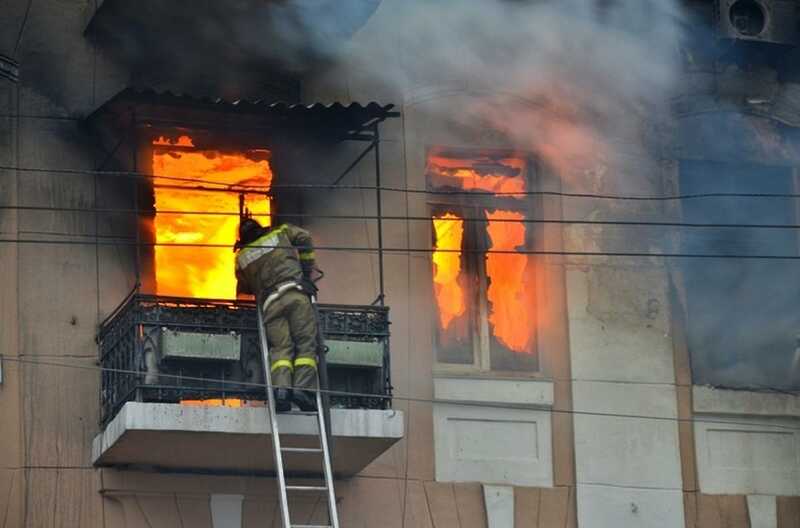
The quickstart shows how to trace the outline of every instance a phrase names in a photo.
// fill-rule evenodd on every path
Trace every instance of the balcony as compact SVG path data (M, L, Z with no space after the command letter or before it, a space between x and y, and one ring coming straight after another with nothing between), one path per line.
M102 432L94 439L92 456L96 466L145 467L179 471L270 473L275 469L269 440L271 430L264 402L266 396L258 340L255 304L250 302L148 296L135 294L128 299L102 324L98 338L103 368L100 399ZM340 476L354 475L403 436L403 413L391 410L388 307L320 305L320 324L328 346L334 472ZM288 414L279 416L281 431L287 445L306 446L317 439L314 417ZM319 463L298 457L286 462L288 472L300 475L314 472ZM226 405L209 405L210 401Z

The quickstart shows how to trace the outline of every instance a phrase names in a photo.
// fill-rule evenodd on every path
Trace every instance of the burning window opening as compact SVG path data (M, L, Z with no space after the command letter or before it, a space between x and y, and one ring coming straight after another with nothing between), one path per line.
M527 182L524 173L526 169L526 162L523 158L478 156L474 158L457 158L438 155L429 155L426 169L433 187L444 188L453 188L469 191L485 191L493 193L522 193L527 191ZM511 196L520 199L523 195Z
M169 180L169 184L154 183L155 213L154 228L156 245L154 249L156 293L160 295L220 299L236 299L236 281L234 273L234 255L230 248L236 240L238 225L239 193L196 189L199 184L210 188L209 181L219 185L270 187L273 176L269 161L270 153L266 150L247 150L237 153L195 149L191 137L183 135L175 140L159 137L153 141L153 174L187 179L196 181L176 182ZM244 203L254 217L265 225L270 223L271 199L262 194L248 193L244 195ZM167 246L158 244L220 244L229 247ZM218 213L205 215L197 212Z
M451 212L433 217L435 236L434 251L432 257L434 268L434 281L435 293L439 314L439 324L443 334L446 338L461 341L467 337L467 326L458 322L466 313L465 293L461 283L462 279L462 255L461 251L464 233L464 221Z
M207 399L184 399L180 400L180 404L184 406L195 407L228 407L232 408L253 407L264 407L266 402L259 400L237 398L209 398Z
M213 398L211 399L203 399L193 400L185 399L180 401L180 404L185 406L200 407L223 407L240 408L247 405L247 401L236 398L227 398L225 399Z
M469 205L461 198L459 207L447 207L432 215L434 236L433 279L438 318L438 359L445 363L473 363L473 348L482 341L473 335L472 327L489 333L489 350L481 352L478 357L488 357L489 365L483 366L496 370L534 370L539 367L536 352L537 315L534 258L530 255L516 252L525 248L530 239L526 222L526 208L520 196L506 197L492 197L497 193L525 192L528 188L527 161L523 158L497 156L453 157L429 155L427 167L429 181L433 188L452 188L476 191L487 191L493 194L479 193L469 198ZM484 323L471 320L483 313ZM479 288L479 294L470 293L472 287Z
M500 210L492 212L486 211L488 221L487 230L490 240L490 252L486 254L486 273L488 281L487 297L490 306L489 321L493 336L504 346L517 353L535 354L535 287L531 254L507 253L525 246L526 232L523 213ZM491 253L491 251L501 251L504 253Z

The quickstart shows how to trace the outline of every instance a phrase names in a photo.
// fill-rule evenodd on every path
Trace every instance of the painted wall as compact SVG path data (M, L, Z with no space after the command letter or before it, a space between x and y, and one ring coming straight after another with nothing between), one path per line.
M512 410L509 423L537 423L535 441L516 447L528 463L536 453L537 482L504 470L503 460L483 476L467 472L458 457L448 456L448 420L466 408L479 423L497 418L488 403L520 403L504 384L492 385L492 396L463 398L463 389L493 376L457 376L438 370L433 357L431 266L428 254L399 252L386 254L386 293L392 316L392 365L397 407L405 412L407 437L352 480L337 485L343 526L496 527L513 517L516 527L695 526L790 526L799 516L796 495L796 471L785 486L752 472L753 461L741 457L740 485L715 471L707 427L688 421L697 417L742 414L796 424L793 402L763 415L752 408L760 399L754 394L728 408L700 407L691 387L689 360L671 288L671 269L662 262L648 259L546 258L540 295L556 321L542 336L543 372L527 381L521 400L530 408ZM261 526L276 516L272 479L151 474L92 468L89 462L91 439L98 431L98 379L94 338L97 325L133 286L133 250L102 243L109 237L132 236L123 215L0 209L0 238L56 240L65 244L0 243L0 353L4 356L0 403L0 518L5 526L213 526L213 519L235 519L239 509L243 527ZM127 84L130 75L82 34L95 6L91 1L16 2L0 9L0 52L20 61L22 73L19 84L0 78L0 165L44 170L0 170L0 205L94 208L131 208L130 195L117 180L69 171L97 168L106 158L78 121ZM404 116L383 124L381 150L383 185L423 188L426 148L435 145L505 148L509 144L490 130L475 130L456 119L448 122L430 120L431 106L452 108L454 117L474 97L464 85L455 88L443 79L420 79L413 85L388 88L374 83L358 69L345 66L303 80L304 101L397 103ZM640 146L639 155L625 161L626 181L639 184L619 189L606 184L607 166L581 176L596 192L656 194L674 190L677 166L671 155L654 164L648 126L617 138ZM322 291L322 301L369 303L377 296L377 257L321 252L319 260L329 277ZM583 227L543 229L542 236L548 247L573 251L647 250L663 242L663 234L634 237L620 228ZM571 202L554 199L541 202L544 218L593 219L679 214L668 206L617 209L602 201ZM326 245L376 245L375 223L349 221L343 225L320 221L309 225ZM375 214L372 191L342 191L343 199L308 196L308 208L321 214ZM384 245L401 249L430 247L430 226L424 221L385 221ZM383 197L383 215L426 217L431 212L424 196L386 192ZM358 152L345 146L307 168L334 178ZM782 438L760 454L768 467L783 467L788 453L796 453L796 440ZM353 38L356 45L369 45L387 12L381 6L374 19ZM371 185L374 166L369 156L343 183ZM697 94L710 91L714 77L697 71L686 78ZM545 170L538 181L541 190L560 190L560 181ZM488 436L477 449L493 457L504 443ZM310 521L320 514L320 504L308 502L298 508ZM740 456L749 444L725 437L727 448ZM544 384L546 396L528 405ZM742 75L740 86L757 86ZM767 150L751 155L769 160Z

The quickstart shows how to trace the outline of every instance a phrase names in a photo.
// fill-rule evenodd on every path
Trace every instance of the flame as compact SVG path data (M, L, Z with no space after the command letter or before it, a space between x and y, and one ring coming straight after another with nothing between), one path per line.
M157 244L221 244L228 247L175 247L155 245L155 270L157 294L164 295L227 299L236 298L236 281L234 273L234 255L231 248L237 237L239 196L237 192L220 192L191 189L198 185L215 188L225 185L255 185L266 188L271 184L273 174L267 158L268 151L251 151L239 155L211 150L185 150L195 144L189 136L181 136L175 143L161 137L154 141L153 172L157 175L192 179L198 182L159 181L154 185L155 199L155 235ZM247 193L244 201L255 218L267 226L271 208L269 199L262 195ZM191 214L197 211L228 214ZM179 145L182 149L169 149ZM214 181L217 185L207 184Z
M247 405L246 401L239 399L231 399L227 398L225 399L216 399L194 400L181 400L180 404L185 406L200 407L217 407L222 406L226 407L239 408Z
M486 254L486 272L490 282L487 294L490 305L489 321L494 336L502 344L513 351L528 354L534 353L535 319L535 311L534 284L532 278L532 268L529 255L516 253L490 253ZM487 211L488 224L487 229L491 242L490 251L515 251L525 244L525 233L524 216L518 212L498 210L493 212Z
M488 283L487 296L489 307L488 320L491 332L497 343L514 352L525 354L535 354L535 288L532 259L525 253L515 253L525 246L526 231L524 214L516 211L486 209L486 231L489 239L489 251L485 256L485 272ZM461 250L464 233L464 219L451 211L443 215L432 217L436 238L433 256L435 293L439 312L440 335L447 339L454 337L461 339L467 338L468 326L462 323L451 328L467 311L462 272ZM527 190L527 162L523 157L479 155L468 158L429 154L426 171L434 188L449 187L498 193L521 193Z
M435 234L435 250L432 258L434 265L434 284L441 328L446 331L454 320L464 315L466 308L463 289L459 283L462 269L461 258L461 251L464 227L464 221L451 212L443 215L433 217L433 222Z
M160 136L155 140L153 142L154 145L165 146L175 146L194 147L194 142L189 136L183 135L177 138L177 140L173 141L166 137Z
M466 190L480 190L495 193L521 193L526 191L526 178L520 177L525 169L525 160L518 158L503 158L499 159L479 158L466 159L431 155L428 158L427 172L433 177L432 181L435 186L447 186L456 187Z

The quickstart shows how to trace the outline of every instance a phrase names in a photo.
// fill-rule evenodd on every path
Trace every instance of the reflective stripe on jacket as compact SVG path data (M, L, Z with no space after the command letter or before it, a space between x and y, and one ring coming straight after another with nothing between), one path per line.
M292 281L299 281L302 277L301 259L304 265L313 266L314 262L313 241L309 232L292 224L283 224L267 231L260 237L237 252L236 259L236 275L239 280L244 282L247 289L255 294L268 290L283 282Z

